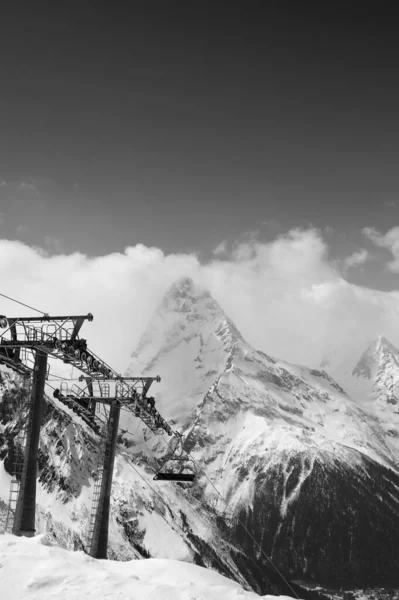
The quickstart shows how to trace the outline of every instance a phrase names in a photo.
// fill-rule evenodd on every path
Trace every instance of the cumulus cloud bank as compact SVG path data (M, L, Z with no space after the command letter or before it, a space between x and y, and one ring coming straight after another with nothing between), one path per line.
M362 230L363 234L373 242L377 246L387 249L392 255L393 259L387 263L387 268L394 273L399 273L399 227L394 227L385 234L380 233L373 227L367 227Z
M91 348L118 370L123 371L127 365L130 354L166 290L178 278L188 276L208 288L248 341L256 347L286 360L314 366L318 365L324 353L340 345L351 344L355 341L362 344L382 333L399 345L399 300L397 294L380 292L354 286L343 279L328 254L328 248L319 231L311 229L291 231L270 242L246 241L238 245L226 259L216 259L202 265L194 254L165 254L159 249L138 245L126 248L124 252L91 258L79 253L51 256L39 248L33 248L16 241L0 240L0 291L51 314L94 314L94 323L85 323L81 336L87 338ZM13 316L30 312L0 297L0 313ZM352 264L363 263L362 257L351 260Z
M350 268L359 266L365 263L369 258L369 253L366 249L361 249L361 250L353 252L350 256L346 257L343 262L344 269L347 271Z

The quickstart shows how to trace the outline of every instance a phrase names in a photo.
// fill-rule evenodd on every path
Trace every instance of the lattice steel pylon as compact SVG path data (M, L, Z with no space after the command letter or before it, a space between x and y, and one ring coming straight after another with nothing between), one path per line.
M77 392L75 387L75 396L71 394L64 395L58 390L54 391L54 396L62 401L74 401L80 408L84 406L86 411L93 404L102 404L108 412L107 424L102 432L99 456L99 472L93 488L93 493L88 538L90 555L95 558L107 559L107 554L111 491L121 407L131 411L136 417L140 418L153 433L164 433L173 434L171 428L155 408L154 397L147 398L147 393L153 381L160 381L160 377L128 378L118 377L116 381L102 382L94 381L90 378L81 376L80 380L86 382L86 387Z
M0 338L0 361L20 374L33 373L31 399L28 412L24 457L19 486L13 482L10 493L14 508L12 530L17 535L33 536L35 532L35 521L37 464L41 419L43 413L45 380L48 375L47 359L50 355L74 366L85 374L79 381L86 381L86 387L73 389L71 394L56 389L53 396L74 411L96 433L100 433L101 429L94 408L98 402L109 407L109 416L101 456L100 474L94 487L92 511L90 554L98 558L106 558L108 533L111 489L120 411L122 407L133 412L154 433L166 433L171 437L172 429L155 408L154 398L148 398L147 393L153 381L160 381L160 377L122 377L105 363L88 350L86 340L80 339L78 334L85 319L92 321L94 316L90 313L85 316L72 316L54 317L44 315L40 317L8 318L0 315L0 328L5 329ZM12 516L6 521L9 529ZM23 354L30 354L30 362ZM110 384L115 387L110 394Z
M90 555L96 558L107 558L108 536L111 490L116 447L116 442L119 424L120 412L120 406L119 402L115 402L110 405L106 434L100 456L101 463L100 472L94 488L91 513L90 530L89 536L91 540L90 551Z
M37 460L42 414L43 414L45 381L48 376L47 355L63 351L64 356L71 346L75 354L80 347L86 347L78 337L79 331L85 319L92 320L92 314L82 317L51 317L47 315L40 317L10 318L0 315L0 328L5 330L0 337L0 362L22 375L32 374L32 387L27 416L27 423L25 431L23 461L18 473L12 481L10 492L10 504L5 528L10 529L12 516L12 532L17 535L33 536L35 532L37 469ZM69 331L65 329L65 325L70 320L73 324ZM57 333L65 341L61 342L56 336ZM65 348L60 348L58 343L64 344Z
M10 484L9 499L6 519L4 529L4 533L12 533L14 528L14 524L18 519L17 508L21 489L21 485L23 485L27 462L26 459L26 444L27 438L30 433L32 423L29 417L30 412L28 405L31 399L31 386L32 380L30 375L26 373L24 376L24 392L22 395L18 413L18 419L20 427L20 431L14 439L14 459L12 473L12 478ZM27 417L25 425L23 424L25 412Z

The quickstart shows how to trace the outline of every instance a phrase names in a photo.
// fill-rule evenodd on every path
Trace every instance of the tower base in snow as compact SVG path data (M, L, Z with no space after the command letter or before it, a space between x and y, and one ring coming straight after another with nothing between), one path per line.
M120 412L120 403L114 402L110 407L106 436L102 460L102 466L101 473L94 490L92 509L92 528L90 552L90 556L100 559L107 559L108 535L109 526L110 504L113 471L115 459L117 436L119 424Z

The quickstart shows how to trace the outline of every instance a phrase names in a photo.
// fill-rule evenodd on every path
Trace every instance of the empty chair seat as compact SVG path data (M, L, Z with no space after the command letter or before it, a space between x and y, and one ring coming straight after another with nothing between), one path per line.
M154 480L163 481L188 482L193 482L195 479L195 473L165 473L160 472L154 476Z

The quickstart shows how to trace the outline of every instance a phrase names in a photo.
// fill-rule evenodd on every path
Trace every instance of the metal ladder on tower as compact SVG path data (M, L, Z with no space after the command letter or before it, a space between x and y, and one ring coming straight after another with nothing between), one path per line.
M14 449L15 453L12 478L10 484L9 499L6 519L4 529L4 533L12 533L16 515L18 508L18 501L22 485L25 480L27 466L26 453L26 443L31 429L32 423L31 412L28 407L28 420L25 427L22 427L19 433L14 440ZM25 382L24 388L26 389L28 403L30 402L31 384L31 379L29 375L28 383ZM19 415L19 419L23 422L24 403L22 398Z
M91 544L91 540L93 539L95 532L96 527L97 515L99 508L101 492L103 475L103 469L101 469L101 472L95 483L93 493L91 509L90 518L89 530L88 535L89 544Z
M106 434L102 438L99 456L99 475L94 485L90 517L90 521L88 535L89 546L91 546L96 537L98 536L101 523L101 514L99 514L99 507L103 505L100 502L102 493L104 472L109 457L111 436L112 432L110 419L108 419Z

